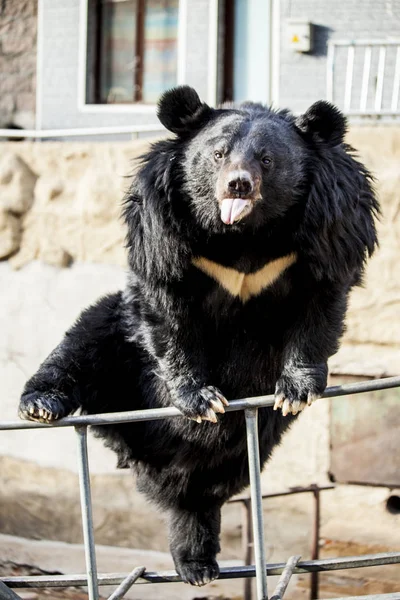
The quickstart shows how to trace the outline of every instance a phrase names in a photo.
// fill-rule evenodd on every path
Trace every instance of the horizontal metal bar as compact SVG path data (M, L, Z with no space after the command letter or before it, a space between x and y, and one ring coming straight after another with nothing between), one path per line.
M145 571L145 566L140 566L142 567L137 567L131 572L111 595L108 600L121 600L132 586L137 580L141 576L142 576Z
M60 129L37 130L23 129L0 129L0 137L15 138L35 138L42 139L58 137L70 137L87 136L106 135L129 134L152 132L166 132L161 124L155 124L153 125L139 125L125 126L86 128Z
M371 595L363 596L356 596L331 599L334 600L400 600L400 590L399 592L384 594Z
M328 47L331 46L396 46L400 45L400 38L398 39L376 39L372 40L370 39L350 40L352 39L346 40L332 40L327 43Z
M272 493L262 495L262 499L268 499L276 497L288 496L296 494L308 493L318 491L322 491L334 489L337 487L334 485L328 485L324 486L312 485L313 486L305 487L292 488L283 491ZM228 501L228 503L249 502L249 497L245 496L241 496L232 499Z
M322 572L396 564L400 564L400 552L392 552L357 556L333 558L304 561L300 562L294 570L294 574L303 574L315 572ZM29 588L83 586L87 585L86 575L78 574L76 575L52 575L21 577L23 576L0 577L0 581L12 588ZM173 583L182 582L178 574L174 571L165 571L161 572L146 572L135 584ZM250 577L255 577L255 565L241 566L222 568L219 578L223 580ZM129 574L108 573L110 574L98 574L98 586L113 585L119 585ZM266 565L269 576L281 575L287 563L275 563Z
M47 424L20 420L0 422L0 430L11 430L43 428L52 428L82 425L102 425L131 422L163 419L173 417L182 417L182 413L174 407L167 408L138 410L71 417L67 417L51 424ZM321 398L330 398L334 397L400 387L400 376L392 377L334 386L327 388ZM256 397L234 400L225 408L226 412L250 409L269 407L274 405L275 400L273 394Z
M364 111L356 109L351 109L345 112L347 116L355 116L372 117L379 116L396 117L400 117L400 110L396 110L386 109L376 110L368 109Z
M284 569L276 587L273 595L269 600L282 600L285 593L290 580L296 566L300 560L301 556L299 555L290 557L286 564L285 569Z

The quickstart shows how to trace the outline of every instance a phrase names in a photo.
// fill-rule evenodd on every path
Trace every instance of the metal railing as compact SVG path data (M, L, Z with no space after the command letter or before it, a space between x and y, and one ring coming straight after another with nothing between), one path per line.
M311 557L314 561L319 558L320 526L320 492L335 489L336 485L331 485L319 486L313 483L310 487L296 487L281 491L262 495L262 500L307 493L312 493L314 502L314 515L311 540ZM244 554L244 565L251 565L254 544L251 523L251 498L248 496L240 496L229 500L229 504L239 503L243 506L242 529L242 543ZM310 599L312 600L318 598L319 586L319 571L311 572ZM244 582L243 600L252 600L252 594L251 579L247 578Z
M0 129L0 138L32 139L35 140L82 137L102 136L129 135L138 138L140 134L157 133L157 134L166 132L165 128L160 124L149 124L147 125L117 126L63 129Z
M87 444L87 428L91 425L103 425L178 417L182 415L175 407L132 411L115 413L67 417L50 425L46 424L20 420L0 422L0 430L16 430L65 427L75 427L78 445L79 478L86 564L86 574L14 577L0 577L0 598L18 600L19 596L9 588L27 588L87 586L90 600L99 600L98 586L119 585L118 589L110 596L109 600L120 600L133 584L142 584L176 582L182 581L176 572L147 572L144 567L137 567L129 574L97 574ZM270 600L281 600L292 575L381 565L400 564L400 552L384 553L370 555L301 561L299 556L290 557L286 564L266 564L263 519L257 420L259 408L274 406L274 397L270 395L231 401L227 412L244 410L248 452L254 545L255 565L236 566L221 569L220 579L256 577L257 600L268 600L267 576L282 575ZM323 393L323 398L330 398L345 395L400 387L400 377L389 378L330 387ZM400 600L400 591L393 594L379 594L357 597L371 600Z
M329 41L327 57L327 100L336 104L348 115L355 116L400 116L399 96L400 84L400 39L393 40L355 40Z

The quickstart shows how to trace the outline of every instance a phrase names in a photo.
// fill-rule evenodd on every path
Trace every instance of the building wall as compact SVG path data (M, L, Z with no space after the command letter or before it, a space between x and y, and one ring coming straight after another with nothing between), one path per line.
M400 2L396 0L348 0L344 2L325 0L281 0L280 51L279 105L299 112L303 111L316 100L326 98L326 72L327 40L389 39L394 38L400 39ZM302 19L314 23L314 50L308 54L295 52L289 46L287 31L287 23L289 19ZM340 104L343 97L343 87L344 77L341 77L337 95L334 100ZM343 75L344 71L343 55L341 65Z
M4 0L0 5L0 126L18 125L26 128L33 127L35 122L35 96L36 74L36 44L37 0Z
M43 71L40 77L45 84L42 89L40 106L42 117L42 128L67 128L148 124L158 124L155 111L123 110L113 111L112 107L108 110L88 113L80 110L78 104L79 27L80 13L80 0L43 0L43 22L39 32L43 45ZM185 80L196 88L203 98L207 98L209 9L210 0L187 0L187 38L186 69Z

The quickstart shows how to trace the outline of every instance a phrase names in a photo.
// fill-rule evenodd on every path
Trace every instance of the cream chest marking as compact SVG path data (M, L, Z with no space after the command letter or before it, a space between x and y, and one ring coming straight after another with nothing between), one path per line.
M263 290L274 283L280 276L287 269L297 261L297 254L293 253L283 257L273 260L254 273L247 274L222 265L203 257L199 257L193 258L192 263L198 268L216 281L227 291L233 296L240 298L243 303L247 301L252 297L259 295Z

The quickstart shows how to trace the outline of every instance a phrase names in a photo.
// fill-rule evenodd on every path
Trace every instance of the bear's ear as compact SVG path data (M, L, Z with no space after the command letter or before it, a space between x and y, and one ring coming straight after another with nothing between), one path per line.
M187 133L200 126L213 110L207 105L202 103L196 91L192 88L188 86L179 86L165 92L161 97L158 104L157 115L161 123L170 131L177 134L182 134Z
M342 113L334 106L328 102L324 101L318 101L311 106L305 113L296 119L296 125L300 131L311 136L317 142L325 144L331 147L335 146L343 142L347 127L346 119Z

